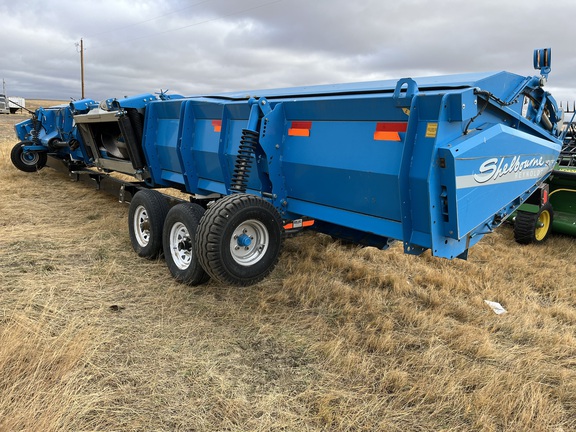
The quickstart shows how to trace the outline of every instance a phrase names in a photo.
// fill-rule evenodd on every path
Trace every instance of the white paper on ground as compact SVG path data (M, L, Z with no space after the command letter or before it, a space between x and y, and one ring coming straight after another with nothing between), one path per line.
M487 300L484 300L486 304L488 304L496 314L501 315L499 314L503 314L507 312L504 308L500 303Z

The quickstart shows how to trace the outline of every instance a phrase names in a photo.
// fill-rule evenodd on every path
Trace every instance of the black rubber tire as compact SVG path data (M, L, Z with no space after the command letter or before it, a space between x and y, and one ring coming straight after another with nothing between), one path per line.
M235 194L222 198L206 211L200 223L196 240L196 247L201 265L216 280L222 283L240 286L248 286L259 282L271 273L278 261L283 244L284 237L281 218L275 207L268 202L256 196L247 194ZM238 234L244 232L239 237L245 237L247 243L239 247L240 241ZM253 235L251 241L249 235Z
M536 213L532 213L524 211L518 211L514 223L514 235L516 242L522 244L541 243L547 239L551 231L553 219L553 211L551 203L547 203ZM540 225L544 222L543 226Z
M163 247L165 260L171 274L177 281L194 286L202 284L208 281L210 277L199 263L198 255L195 249L197 229L204 210L201 206L191 203L180 203L171 208L166 217L163 230ZM175 239L180 238L180 242L176 245Z
M36 172L43 168L47 162L47 152L36 152L24 153L23 146L28 145L33 145L33 143L25 141L17 144L11 149L11 161L15 167L24 172Z
M149 259L154 259L158 257L162 251L162 236L164 221L169 210L169 205L166 199L159 192L152 190L144 189L137 192L132 199L130 204L128 218L128 224L130 240L134 251L140 256Z

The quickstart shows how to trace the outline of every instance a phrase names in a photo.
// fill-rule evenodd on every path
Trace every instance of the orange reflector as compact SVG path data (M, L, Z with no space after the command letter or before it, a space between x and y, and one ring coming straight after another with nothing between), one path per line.
M398 132L377 131L374 134L374 140L378 140L397 141L401 141L400 137L398 133Z
M399 133L406 132L407 128L407 122L380 122L376 124L376 129L374 133L374 140L400 141L401 139Z
M314 220L303 220L299 219L291 222L287 224L282 227L286 230L290 230L296 228L303 228L313 226L315 222Z
M221 132L221 128L222 122L221 120L212 120L212 125L214 129L214 132Z
M307 137L310 136L310 130L313 122L307 121L293 121L288 131L288 136L303 136Z

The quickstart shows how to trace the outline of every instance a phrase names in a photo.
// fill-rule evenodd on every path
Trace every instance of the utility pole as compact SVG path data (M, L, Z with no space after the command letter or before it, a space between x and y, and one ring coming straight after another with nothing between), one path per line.
M83 100L85 97L84 75L84 56L83 39L81 39L80 44L80 49L81 69L81 96Z

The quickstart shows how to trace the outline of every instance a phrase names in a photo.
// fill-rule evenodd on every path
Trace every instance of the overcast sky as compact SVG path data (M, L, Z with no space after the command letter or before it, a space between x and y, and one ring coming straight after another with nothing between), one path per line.
M29 98L78 99L81 95L79 41L84 40L85 95L96 100L168 89L172 92L187 95L215 92L374 80L486 71L506 70L523 75L537 74L532 67L533 48L552 47L552 69L547 88L559 101L576 100L576 59L573 39L576 16L576 0L504 0L121 0L0 0L1 33L0 44L0 78L5 79L7 94Z

